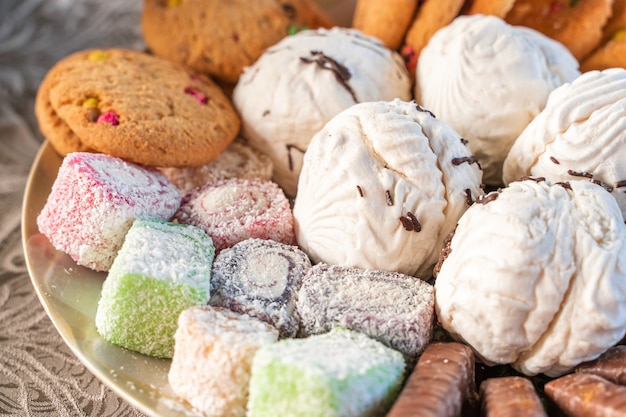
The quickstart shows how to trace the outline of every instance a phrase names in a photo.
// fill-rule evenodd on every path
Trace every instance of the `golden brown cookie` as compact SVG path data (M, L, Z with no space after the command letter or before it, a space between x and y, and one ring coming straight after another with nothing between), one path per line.
M582 62L580 70L584 72L592 70L603 70L608 68L619 67L626 68L626 29L622 32L617 32L615 39L612 39L595 51Z
M449 24L459 13L463 6L464 0L426 0L419 6L414 19L407 33L401 53L405 59L410 72L412 73L415 65L415 61L434 33L441 28Z
M510 24L530 27L564 44L580 62L601 43L602 36L602 29L612 12L612 6L613 0L516 0L505 19Z
M504 19L506 15L512 7L515 0L466 0L461 13L469 15L476 14L492 15Z
M42 133L48 140L57 153L63 156L73 152L92 152L93 150L84 144L62 119L58 117L49 100L51 77L46 77L39 86L35 106L35 111L39 126Z
M617 33L621 31L626 30L626 0L614 0L613 4L612 13L610 18L606 24L603 29L603 42L607 42L611 39L615 37Z
M357 0L352 23L352 27L361 31L364 33L378 38L389 48L395 50L400 47L404 38L405 34L414 18L415 12L418 6L419 0L389 0L385 1L375 0Z
M137 51L124 49L82 51L64 58L49 71L36 98L36 112L42 133L53 143L69 144L69 148L82 146L141 164L157 166L198 166L214 160L235 138L240 126L240 119L226 96L210 79L190 74L179 66L166 60Z
M145 0L141 21L144 40L152 51L158 55L228 82L236 82L244 67L252 64L266 48L274 44L292 32L305 28L329 27L334 24L312 0L227 0Z

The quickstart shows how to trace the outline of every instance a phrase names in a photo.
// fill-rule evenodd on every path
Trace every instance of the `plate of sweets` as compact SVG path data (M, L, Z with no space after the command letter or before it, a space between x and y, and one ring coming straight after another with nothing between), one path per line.
M301 0L243 2L145 0L140 23L148 51L117 48L77 51L50 68L39 89L34 110L45 140L31 169L23 207L23 244L30 276L42 305L68 346L94 375L148 416L321 416L626 415L626 163L626 71L624 61L626 9L623 1L357 1Z

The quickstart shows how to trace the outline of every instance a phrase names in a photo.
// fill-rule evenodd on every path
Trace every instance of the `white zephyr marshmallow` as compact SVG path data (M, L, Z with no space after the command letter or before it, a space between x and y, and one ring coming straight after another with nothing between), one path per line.
M589 182L551 183L547 180L527 180L510 183L509 187L490 193L466 211L443 252L435 282L436 310L440 324L455 337L469 344L486 364L512 364L515 369L527 375L543 373L549 376L560 376L580 363L594 359L623 338L626 330L626 228L615 200L602 187Z
M415 95L417 102L447 122L462 136L470 141L470 147L484 169L484 183L496 185L501 184L502 164L512 144L520 133L544 106L550 92L565 82L571 81L579 75L578 62L563 45L532 29L518 26L513 26L494 16L474 15L458 17L449 25L435 33L420 55L416 72Z
M583 74L571 83L565 84L552 92L544 109L518 137L504 163L504 182L509 183L523 176L542 176L555 181L562 181L578 179L587 180L601 184L615 197L622 211L622 215L626 217L626 145L626 69L614 68L601 71L591 71Z
M411 81L403 60L399 54L387 48L376 38L367 36L356 30L336 27L331 29L308 30L285 38L269 49L251 66L246 68L233 92L233 103L242 117L242 134L251 145L269 156L274 164L274 179L290 197L295 196L303 155L312 137L335 115L350 106L360 102L411 98Z
M316 262L370 269L393 271L428 279L437 260L445 238L474 199L483 194L481 183L482 173L468 149L467 144L449 125L415 103L396 100L389 102L371 102L354 105L333 118L312 140L305 156L294 207L297 241L301 248Z

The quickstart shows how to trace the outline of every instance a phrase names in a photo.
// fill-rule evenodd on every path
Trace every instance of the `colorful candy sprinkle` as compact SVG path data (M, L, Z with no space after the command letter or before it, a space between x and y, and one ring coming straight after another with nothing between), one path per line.
M559 11L563 8L563 5L559 2L555 2L557 1L553 2L548 6L549 15L555 13ZM575 5L574 3L572 6Z
M116 113L112 111L108 111L108 112L101 113L98 117L96 121L98 123L104 124L108 124L114 126L120 125L119 124L119 117Z
M93 97L89 97L82 103L82 107L87 108L96 108L98 105L99 101L97 98Z
M620 40L626 38L626 29L622 29L618 31L612 36L613 41L614 40Z
M199 90L192 87L185 87L184 92L193 96L202 104L206 104L208 101L207 97L202 94Z
M287 35L294 35L298 33L299 32L304 31L310 29L306 26L290 25L287 29Z
M409 72L413 72L415 70L417 62L417 56L414 49L409 45L404 45L401 50L401 56L403 57L406 67Z
M170 7L176 7L181 5L182 4L182 0L168 0L167 2L167 6Z
M109 58L109 54L107 52L99 50L97 50L89 53L87 59L92 62L101 62L106 60Z

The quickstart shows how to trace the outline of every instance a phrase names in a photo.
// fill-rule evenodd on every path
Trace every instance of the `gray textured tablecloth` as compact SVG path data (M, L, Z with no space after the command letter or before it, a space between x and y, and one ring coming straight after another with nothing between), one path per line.
M21 211L22 199L30 166L43 139L39 132L33 111L34 99L38 86L48 69L58 60L72 52L92 47L121 46L143 48L140 29L141 0L0 0L0 415L19 416L142 416L139 412L98 381L80 362L63 342L38 300L28 277L21 244Z

